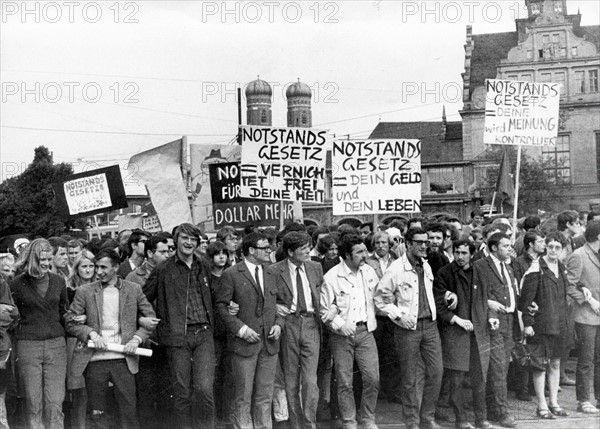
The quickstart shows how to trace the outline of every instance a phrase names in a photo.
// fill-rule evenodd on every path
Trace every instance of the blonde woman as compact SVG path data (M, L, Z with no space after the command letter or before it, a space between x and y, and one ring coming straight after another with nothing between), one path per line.
M68 302L64 278L50 272L53 259L53 248L46 239L34 239L21 254L16 264L18 270L23 272L10 282L13 298L21 317L19 325L15 331L18 366L17 373L24 392L27 424L28 428L62 429L64 425L64 417L62 408L65 392L65 383L67 362L64 323L63 317L67 310Z

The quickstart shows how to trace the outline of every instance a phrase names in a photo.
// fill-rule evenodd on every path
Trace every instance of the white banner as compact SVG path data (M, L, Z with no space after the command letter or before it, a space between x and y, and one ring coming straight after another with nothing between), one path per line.
M64 191L70 215L111 207L112 205L106 174L102 173L97 175L79 178L63 183Z
M421 212L421 140L374 140L352 141L334 141L332 156L333 190L333 215Z
M330 147L327 137L327 131L308 128L281 128L246 126L239 129L242 135L241 196L247 198L294 201L324 202L326 166L326 152Z
M559 110L560 84L554 83L539 83L505 80L486 80L487 89L485 113L484 144L497 144L535 146L555 146L559 125Z

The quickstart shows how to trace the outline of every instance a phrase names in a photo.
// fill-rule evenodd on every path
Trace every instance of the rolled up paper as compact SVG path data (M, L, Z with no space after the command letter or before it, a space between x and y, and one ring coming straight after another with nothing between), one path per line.
M124 354L125 345L120 344L108 343L107 346L107 350L113 352L122 353ZM147 357L151 357L154 352L150 349L138 347L135 351L135 355ZM88 348L96 348L93 341L89 340L87 344Z

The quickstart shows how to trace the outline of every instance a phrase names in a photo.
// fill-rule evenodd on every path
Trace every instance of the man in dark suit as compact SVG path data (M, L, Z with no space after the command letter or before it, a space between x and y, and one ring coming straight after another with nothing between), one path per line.
M277 290L274 271L269 267L262 267L270 262L271 249L267 237L261 233L250 233L243 239L242 246L244 261L226 270L221 277L221 286L216 293L216 308L229 334L228 348L233 353L232 362L235 391L233 419L235 429L272 428L271 407L279 346L279 340L284 324L284 319L278 315L276 306ZM239 304L239 312L235 316L230 314L228 308L231 300Z
M310 236L303 232L294 231L285 235L282 244L286 259L271 266L276 275L275 279L278 292L278 313L285 317L285 327L282 334L282 348L281 353L291 429L300 429L304 427L316 429L316 415L319 392L317 384L317 371L320 347L320 332L319 313L320 289L323 279L322 264L310 261ZM302 405L300 399L300 391L302 391Z
M118 254L112 250L102 250L97 254L96 268L99 281L84 285L80 287L66 316L66 331L86 344L89 338L94 344L95 348L79 347L75 349L71 370L73 375L80 376L85 372L86 385L90 406L93 411L92 419L97 427L109 428L106 412L106 401L109 380L114 384L121 426L125 428L138 428L136 405L136 388L134 374L138 373L139 357L134 354L137 348L148 336L148 331L138 327L138 314L153 318L155 313L139 285L123 280L117 276L120 259ZM111 344L123 344L125 354L107 351L107 346Z
M434 294L440 322L439 328L442 346L444 368L448 381L449 402L455 413L457 429L468 429L473 427L467 421L461 386L463 380L468 373L471 377L471 384L475 425L480 428L491 429L491 425L486 419L485 386L489 362L490 337L487 316L487 292L484 285L473 287L473 273L471 258L475 251L475 244L464 239L453 242L454 261L440 269L434 281ZM446 302L446 295L449 291L457 295L457 308L450 310Z
M490 236L487 242L490 255L474 263L473 272L473 288L486 288L488 293L488 320L491 328L490 337L491 342L487 389L487 399L488 417L492 416L503 427L516 427L516 423L509 414L506 381L511 352L514 345L513 338L513 325L516 309L517 287L512 268L505 263L509 260L512 249L510 237L500 232Z

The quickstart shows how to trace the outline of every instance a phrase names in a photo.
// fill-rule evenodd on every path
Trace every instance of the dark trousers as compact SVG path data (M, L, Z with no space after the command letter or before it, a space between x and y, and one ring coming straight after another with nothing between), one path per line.
M179 347L167 346L167 353L171 379L173 396L174 420L178 428L214 428L215 417L214 391L215 355L213 332L207 325L188 326L184 345Z
M136 387L138 395L137 402L140 426L144 428L158 428L164 426L160 420L167 412L170 408L168 387L169 385L169 374L165 347L153 346L153 357L140 357L139 366L139 371L136 375Z
M268 429L272 428L271 414L274 384L278 361L278 354L270 355L267 350L263 339L261 339L261 348L259 352L251 356L232 355L232 365L235 389L233 421L235 429Z
M487 407L493 417L499 420L508 415L507 384L507 376L511 353L514 346L512 327L514 314L498 314L500 324L498 329L490 331L490 359L487 380L486 392L487 400Z
M317 370L319 358L320 340L320 330L317 316L303 317L292 314L286 317L286 323L282 337L281 348L282 365L285 381L285 385L291 429L300 429L304 427L314 429L316 428L316 415L319 393L317 382Z
M395 332L396 347L398 352L402 377L402 386L401 393L403 412L407 424L415 424L434 421L435 417L435 406L441 387L443 368L441 342L436 322L429 319L418 319L416 330L408 330L397 326ZM422 399L418 397L417 381L418 381L419 356L421 357L424 367L425 381L422 393Z
M590 400L590 392L593 384L593 389L596 401L600 401L600 326L590 325L575 323L575 328L579 344L579 353L576 371L576 396L578 401L583 402Z
M380 390L384 393L388 400L392 400L395 397L399 397L400 393L401 377L401 370L398 359L398 355L394 338L395 324L387 317L377 317L377 329L373 332L377 346L379 358L380 384Z
M139 426L137 418L135 377L130 371L124 358L108 360L89 362L84 372L89 405L92 410L92 415L90 419L93 428L104 429L110 429L110 422L107 413L107 396L109 389L109 382L113 382L116 402L118 406L119 421L122 429L137 429Z
M449 369L446 369L448 386L449 402L454 411L457 423L467 422L467 416L465 412L465 389L462 388L462 384L467 374L470 374L473 408L476 422L486 421L485 384L478 347L474 334L471 334L469 372Z

